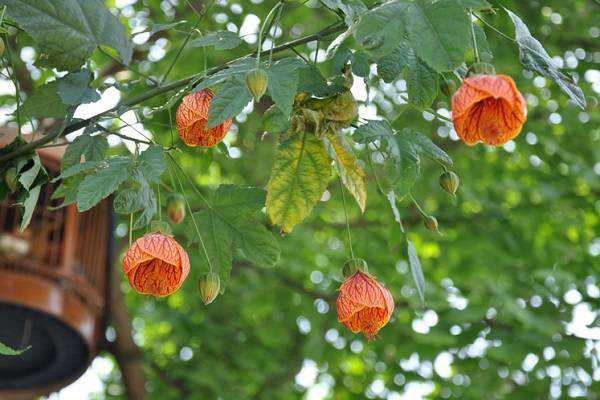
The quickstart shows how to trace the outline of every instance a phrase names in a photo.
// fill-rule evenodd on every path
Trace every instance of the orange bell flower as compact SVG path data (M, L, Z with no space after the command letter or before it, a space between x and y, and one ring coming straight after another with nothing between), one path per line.
M355 333L363 332L368 339L372 340L380 329L387 324L394 309L394 302L390 292L382 284L365 272L359 270L345 281L340 288L340 292L337 301L338 321L343 324Z
M214 92L211 89L205 88L196 93L190 94L184 97L176 113L176 125L180 138L189 146L193 146L213 147L222 141L233 123L232 119L229 119L223 123L207 130L208 115L211 102L214 96Z
M178 290L190 272L190 261L187 253L173 237L155 231L136 240L126 253L122 263L123 271L132 287L141 294L149 294L159 297L167 296Z
M519 134L527 118L526 102L510 76L501 75L478 74L464 79L459 89L452 98L452 116L455 129L461 139L468 145L473 145L480 141L493 146L501 146Z

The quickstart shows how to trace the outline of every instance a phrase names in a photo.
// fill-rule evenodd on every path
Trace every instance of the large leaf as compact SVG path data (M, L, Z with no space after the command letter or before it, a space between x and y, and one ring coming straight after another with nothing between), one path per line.
M62 160L63 174L65 171L65 167L67 167L80 163L82 155L86 162L102 160L109 146L106 137L101 135L95 135L93 136L85 133L74 139L72 143L70 143L66 150Z
M416 0L412 2L406 2L408 8L403 15L409 40L419 56L433 68L440 72L453 70L463 62L470 47L470 19L465 9L454 0Z
M230 76L225 82L222 88L218 91L211 104L208 123L209 127L214 127L239 114L250 101L252 101L252 96L247 87L245 80L240 76Z
M141 206L141 212L134 222L133 229L139 229L145 227L150 224L150 223L156 214L158 209L157 199L155 193L143 172L142 172L138 166L133 172L134 180L139 184L138 193L138 200Z
M365 212L367 195L366 178L365 173L363 169L344 136L335 132L330 131L325 138L329 152L334 161L334 164L344 185L356 200L362 212Z
M356 39L360 45L374 57L381 57L391 52L395 48L405 32L402 17L409 7L410 3L399 1L394 1L382 5L364 14L361 19L354 33Z
M201 37L190 42L190 46L197 47L204 47L213 46L217 50L227 50L232 49L238 46L242 43L242 39L236 33L228 31L220 30L221 31L210 32Z
M409 55L415 54L407 40L402 39L397 46L391 52L380 59L377 63L378 69L377 67L378 74L384 81L390 83L397 79L402 73L409 62Z
M64 104L59 94L59 81L53 81L40 87L30 96L24 101L20 109L21 115L33 118L64 118L67 113L67 105Z
M131 173L131 160L126 157L114 157L108 159L103 163L92 173L85 177L79 188L77 195L77 207L80 212L86 211L111 194L119 187L119 185L129 178Z
M368 10L368 9L362 0L322 0L322 3L326 5L329 8L334 11L341 11L344 15L345 22L349 26L356 21L361 14Z
M525 68L541 74L554 80L564 93L565 92L576 105L583 109L587 106L585 95L579 86L574 82L572 78L561 71L539 41L532 36L528 28L522 20L516 15L507 9L506 11L511 18L515 26L516 39L519 46L520 60L522 64Z
M149 183L160 183L160 177L166 169L166 163L162 146L158 145L151 145L143 152L141 154L138 160L140 170Z
M222 283L221 288L222 293L225 289L225 285L229 278L232 266L233 255L232 248L232 238L228 228L221 218L215 213L210 210L205 210L194 214L195 221L198 227L200 238L199 238L194 226L188 227L186 231L189 237L193 238L194 245L197 247L194 251L196 261L200 264L202 269L206 271L212 270L219 275Z
M129 65L133 49L123 26L116 17L112 15L100 0L0 0L0 5L7 5L7 14L19 24L38 44L41 50L40 61L44 65L58 68L62 70L75 70L88 60L97 46L106 45L118 51L124 63Z
M268 88L269 94L277 106L287 118L292 110L294 98L296 94L298 86L299 69L304 65L301 61L295 58L286 58L274 64L268 71Z
M94 102L100 100L101 96L96 90L89 87L89 84L92 78L92 73L85 69L74 73L71 73L60 79L58 91L60 97L63 103L69 105L76 105Z
M409 48L406 55L407 59L406 72L407 92L410 103L414 104L418 107L423 108L429 107L433 102L437 96L438 90L438 73L421 60L415 53L413 49Z
M318 140L314 135L307 133L294 135L279 145L274 161L268 186L266 205L268 214L274 224L281 225L284 232L291 232L294 226L306 217L319 200L326 189L331 174L330 161L326 150L322 141Z

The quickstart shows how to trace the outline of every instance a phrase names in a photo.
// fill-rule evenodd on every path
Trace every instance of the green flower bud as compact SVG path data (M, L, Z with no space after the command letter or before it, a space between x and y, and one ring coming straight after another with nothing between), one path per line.
M429 230L435 233L439 233L438 227L438 223L437 219L433 216L427 215L429 216L424 216L424 223L428 230Z
M460 180L459 175L452 171L447 171L442 173L440 177L440 185L446 192L452 196L455 196L459 186Z
M349 260L344 264L342 272L344 277L348 278L355 274L358 271L368 272L368 266L365 260L359 258L355 258Z
M262 68L256 68L249 71L246 76L246 80L247 86L250 92L253 96L256 102L259 102L261 97L265 94L268 84L268 75Z
M219 275L213 272L209 272L198 280L198 289L202 300L205 305L207 305L213 302L219 294L220 290L220 280Z
M168 201L167 206L167 214L169 218L172 223L178 224L182 223L185 218L186 214L185 201L184 197L180 194L176 194L172 195Z

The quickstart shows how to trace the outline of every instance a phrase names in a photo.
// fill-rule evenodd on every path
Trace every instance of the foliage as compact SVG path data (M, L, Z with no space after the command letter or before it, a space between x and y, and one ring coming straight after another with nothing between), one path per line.
M22 228L26 227L48 175L34 150L69 138L53 196L85 212L112 194L120 238L143 235L162 215L171 193L183 194L188 212L184 223L172 229L191 256L191 276L179 291L163 300L139 296L126 288L134 322L136 341L143 349L151 399L199 398L296 398L318 383L335 399L413 396L416 386L431 398L498 398L523 399L581 395L591 397L598 392L598 343L591 339L597 322L598 282L598 83L596 50L598 4L582 0L567 2L452 0L355 0L220 2L193 10L187 2L138 1L123 7L111 0L0 1L6 12L1 31L7 44L6 71L22 90L2 101L13 106L12 123L37 127L41 134L28 144L21 136L0 151L1 195L12 192L23 210ZM528 121L521 135L501 148L459 144L450 119L451 95L476 61L493 62L497 72L512 76L528 102ZM345 259L356 256L366 259L372 272L391 292L397 305L391 320L375 341L367 342L337 324L334 308ZM173 123L176 108L183 95L209 87L215 91L207 122L211 127L235 117L235 125L223 144L209 149L189 148L176 138ZM246 85L246 74L258 66L268 73L268 90L256 105ZM212 271L219 275L221 296L205 308L196 283ZM116 92L121 96L118 105L91 118L81 116L81 106ZM439 186L439 175L448 171L458 172L461 185L454 199ZM256 31L241 31L250 12L262 21ZM422 221L434 215L440 223L440 235L428 231ZM105 398L124 398L114 385L108 384ZM20 59L25 47L34 49L35 59ZM577 330L571 320L585 314L587 319ZM122 379L115 373L109 381L122 388ZM60 121L44 132L45 122ZM140 124L124 122L132 114Z

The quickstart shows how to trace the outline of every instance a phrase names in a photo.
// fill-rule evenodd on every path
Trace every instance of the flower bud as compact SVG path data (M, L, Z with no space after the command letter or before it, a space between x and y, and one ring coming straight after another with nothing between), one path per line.
M246 76L246 80L247 86L250 92L253 96L256 102L259 102L261 97L265 94L268 84L268 75L263 69L259 68L254 68L248 72Z
M452 196L455 196L459 186L460 180L458 174L452 171L446 171L440 175L440 185L446 192Z
M438 227L438 223L437 219L433 216L427 215L428 216L424 216L424 223L428 230L429 230L435 233L439 233Z
M344 277L348 278L355 274L355 273L359 271L368 272L368 267L366 261L362 259L358 258L354 258L349 260L344 264L342 272Z
M218 295L220 291L220 280L219 275L213 272L209 272L198 280L198 289L202 300L205 305L212 303Z
M185 202L184 197L180 194L175 194L168 200L167 207L167 214L171 222L178 224L182 223L186 215Z

